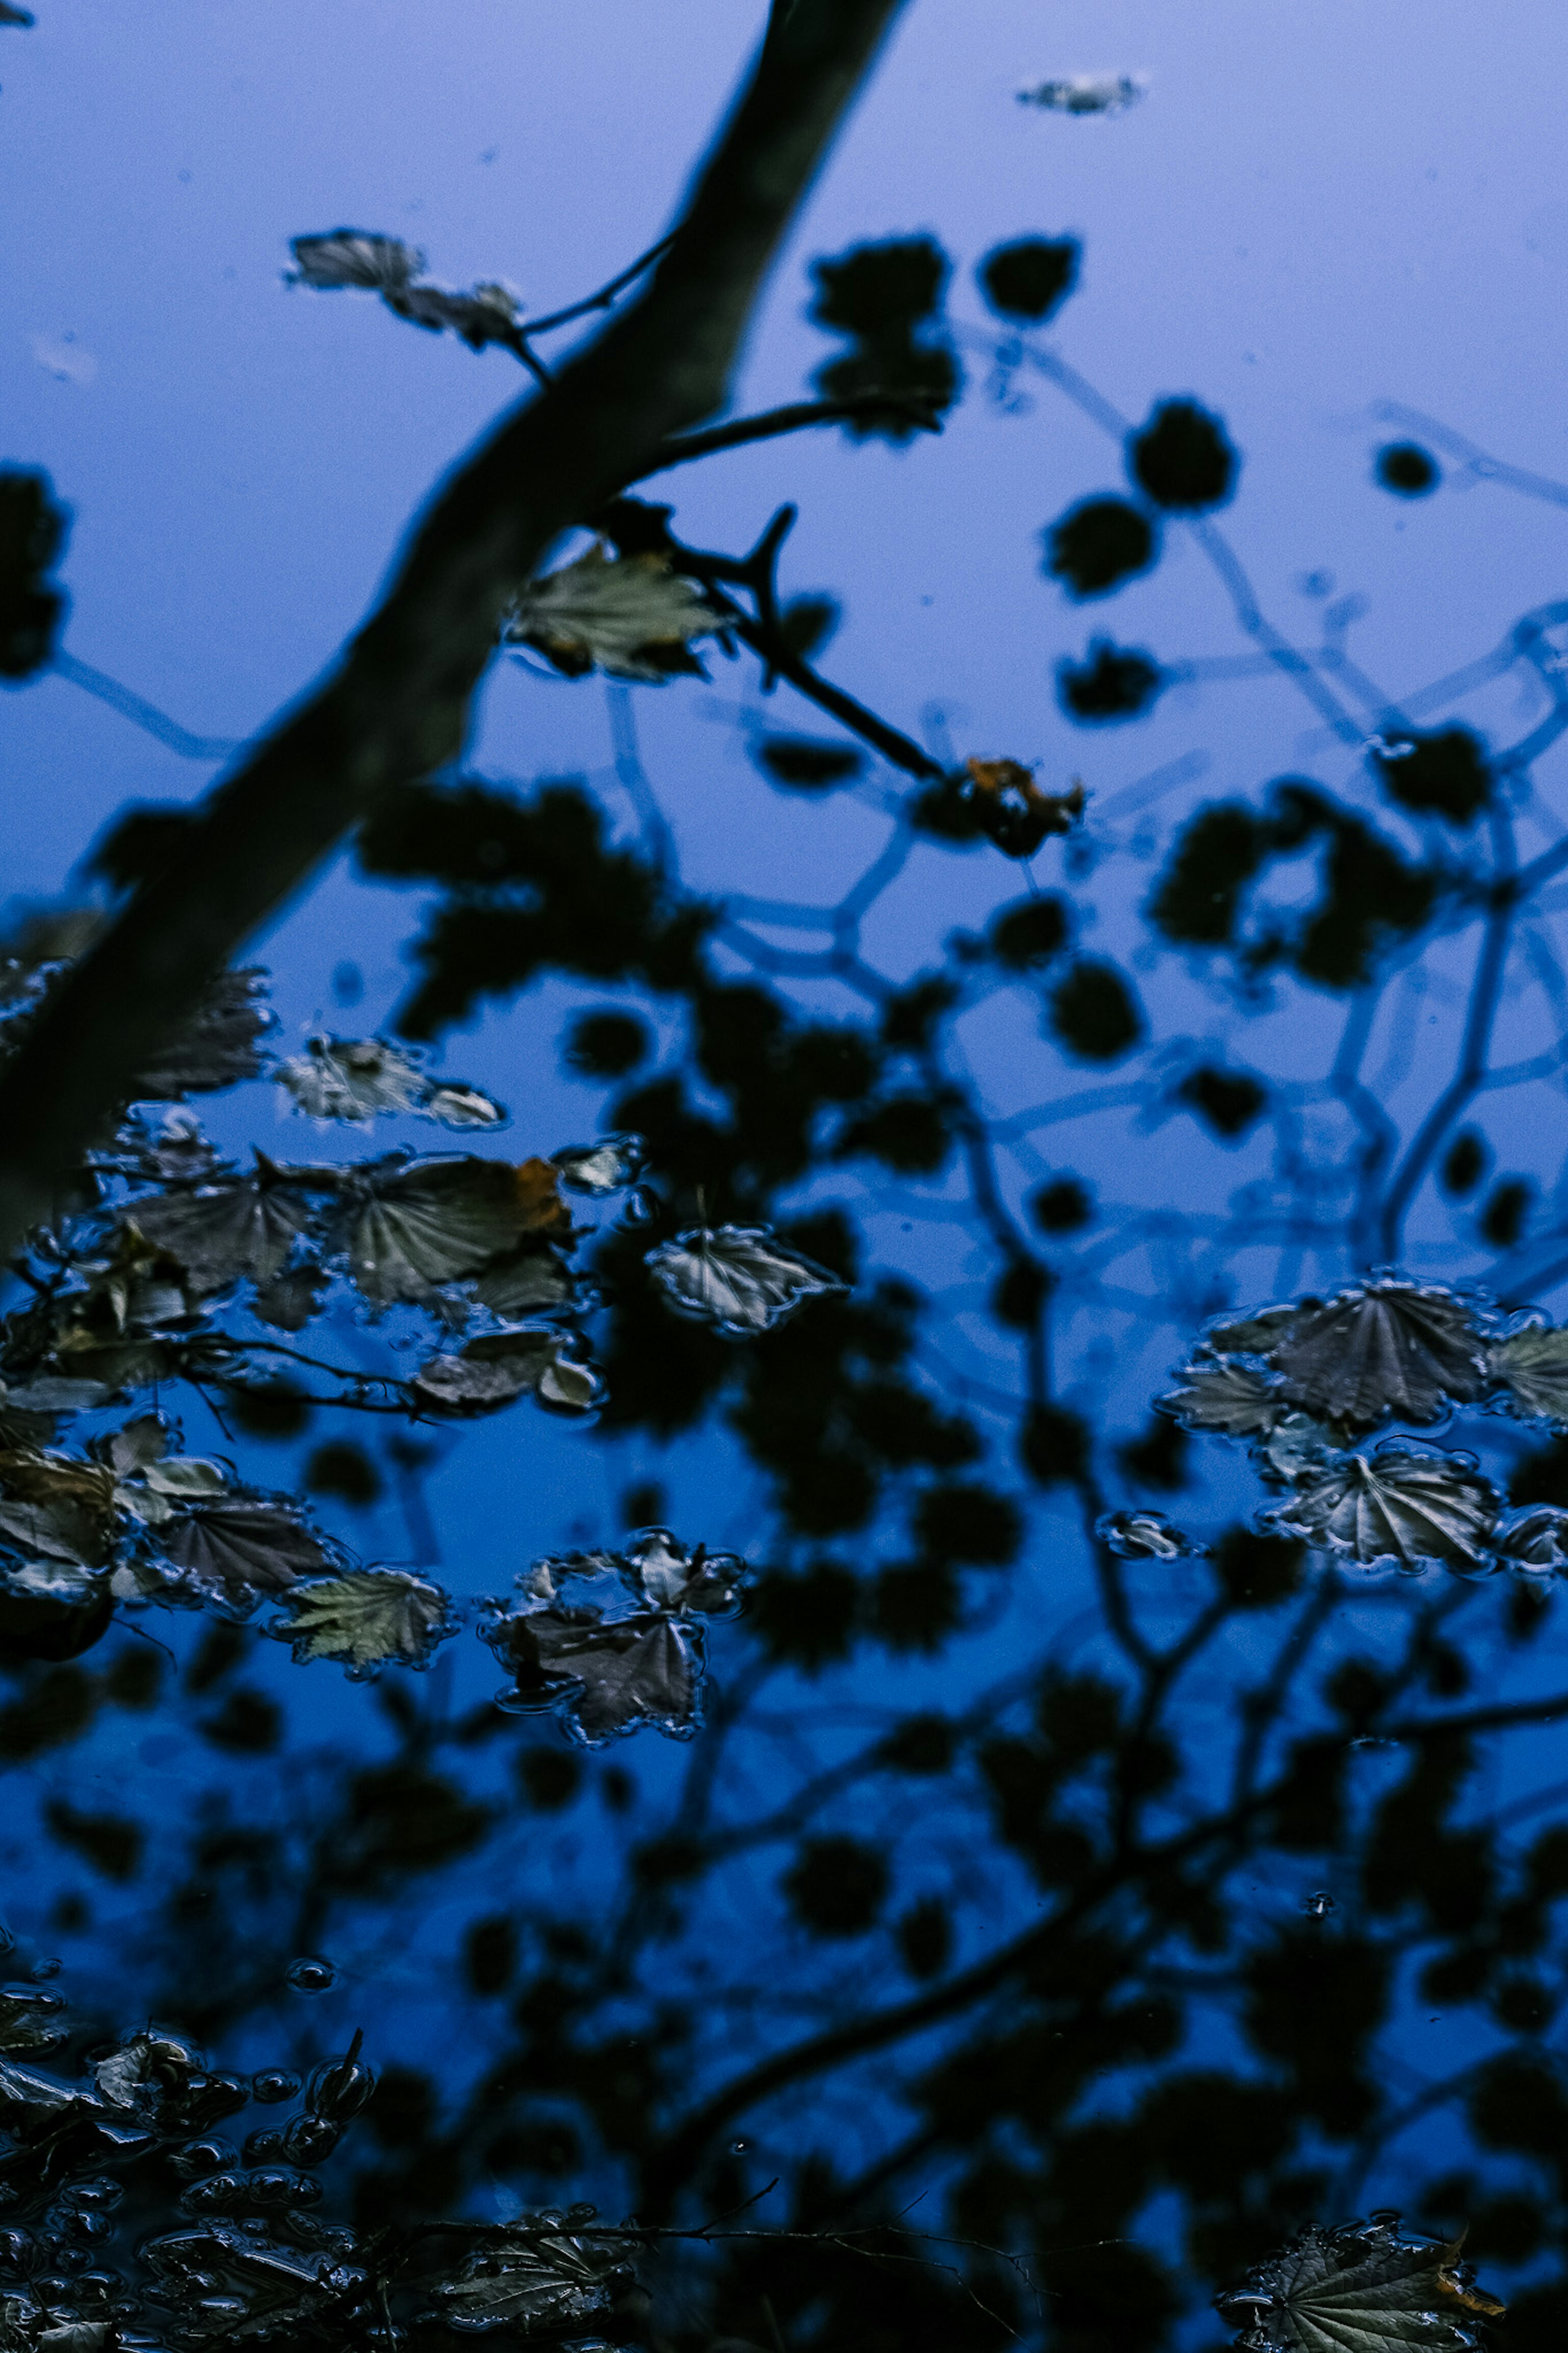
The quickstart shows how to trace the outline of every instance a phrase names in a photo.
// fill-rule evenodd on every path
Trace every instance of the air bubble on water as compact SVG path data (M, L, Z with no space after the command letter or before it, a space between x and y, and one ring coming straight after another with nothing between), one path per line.
M33 1981L44 1981L58 1976L63 1970L63 1961L58 1957L46 1957L36 1963L28 1973Z
M333 1964L319 1957L302 1957L290 1963L285 1973L286 1981L292 1989L305 1993L317 1993L326 1991L336 1982L337 1971Z
M1313 1919L1321 1919L1331 1915L1337 1909L1336 1898L1329 1891L1320 1890L1309 1894L1303 1897L1300 1908L1305 1915Z
M1402 2219L1402 2211L1395 2209L1382 2208L1369 2210L1368 2220L1373 2225L1388 2230L1396 2230Z
M744 2137L733 2140L731 2144L731 2153L738 2155L746 2152L750 2145Z
M252 2093L255 2099L263 2105L274 2105L291 2099L297 2095L301 2086L301 2077L291 2070L273 2068L260 2072L252 2078Z

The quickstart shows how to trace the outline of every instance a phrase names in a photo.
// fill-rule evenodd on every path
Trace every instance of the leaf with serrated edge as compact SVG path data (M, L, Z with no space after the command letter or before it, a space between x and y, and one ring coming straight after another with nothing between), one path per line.
M531 585L515 602L504 630L507 641L531 645L583 675L595 666L613 678L648 683L664 683L668 669L658 660L658 649L684 649L692 639L723 627L723 621L697 587L674 573L665 556L649 553L616 559L600 543L560 571Z
M1409 1569L1431 1561L1473 1570L1484 1567L1498 1514L1498 1495L1489 1482L1476 1476L1473 1457L1407 1448L1397 1441L1387 1441L1372 1455L1350 1454L1331 1458L1299 1476L1294 1497L1265 1515L1280 1531L1368 1565L1390 1559Z
M1388 1412L1418 1424L1435 1419L1452 1403L1478 1398L1484 1386L1483 1342L1471 1303L1450 1290L1389 1280L1353 1285L1320 1308L1299 1316L1269 1350L1269 1361L1282 1374L1285 1397L1311 1414L1354 1427L1369 1427Z
M647 1254L646 1263L674 1313L706 1324L725 1338L749 1338L775 1327L810 1297L846 1293L847 1285L775 1236L769 1228L689 1228Z
M505 2326L524 2333L547 2327L558 2331L602 2309L609 2300L607 2277L626 2269L626 2250L616 2242L598 2243L551 2231L525 2234L469 2253L456 2277L439 2288L444 2317L457 2329L476 2330Z
M290 1643L297 1664L321 1658L343 1663L353 1679L366 1679L389 1662L422 1669L429 1665L438 1644L457 1630L449 1597L440 1586L402 1569L351 1569L331 1578L309 1580L295 1586L286 1598L289 1617L272 1621L265 1630Z
M308 1205L281 1187L266 1182L264 1171L254 1177L142 1198L129 1205L125 1218L144 1241L177 1261L196 1293L217 1291L243 1276L265 1284L279 1273L297 1240L308 1229L311 1217Z
M474 1272L531 1233L545 1235L566 1229L570 1219L556 1190L555 1171L544 1161L527 1161L518 1166L497 1160L468 1158L416 1162L377 1176L354 1223L350 1241L350 1271L358 1288L376 1304L426 1301L438 1286Z
M1542 1419L1568 1424L1568 1329L1534 1322L1494 1343L1487 1353L1487 1373L1491 1381L1502 1383L1509 1409L1523 1419Z
M1269 1431L1289 1409L1276 1380L1250 1366L1226 1358L1211 1362L1194 1361L1180 1368L1176 1378L1183 1385L1155 1400L1156 1407L1188 1428L1239 1436Z
M1382 2220L1332 2230L1310 2229L1253 2270L1245 2287L1215 2299L1223 2317L1245 2325L1238 2343L1262 2353L1459 2353L1476 2344L1470 2316L1498 2316L1504 2306L1471 2285L1459 2262L1462 2242L1413 2241Z
M161 1532L160 1544L168 1561L195 1590L235 1616L247 1615L262 1597L285 1592L300 1579L329 1567L328 1556L312 1533L286 1507L265 1500L236 1496L179 1514Z

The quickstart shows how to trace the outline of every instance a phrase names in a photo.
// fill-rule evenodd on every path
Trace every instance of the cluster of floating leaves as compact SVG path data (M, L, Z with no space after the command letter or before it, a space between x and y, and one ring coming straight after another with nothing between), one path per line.
M1498 1488L1479 1472L1475 1456L1392 1433L1369 1447L1368 1435L1385 1421L1426 1428L1460 1408L1487 1405L1518 1418L1568 1425L1568 1332L1532 1309L1510 1319L1479 1293L1386 1275L1357 1283L1327 1299L1316 1296L1215 1321L1159 1407L1189 1429L1250 1440L1264 1476L1289 1493L1262 1515L1268 1528L1363 1567L1392 1565L1413 1571L1436 1563L1473 1577L1504 1567L1549 1573L1568 1571L1568 1513L1542 1504L1507 1514Z
M454 1127L494 1128L507 1114L479 1088L433 1076L415 1055L381 1039L313 1038L302 1054L272 1061L259 1044L268 1022L259 973L228 976L92 1168L97 1199L37 1237L24 1272L32 1298L0 1324L0 1634L20 1654L73 1658L104 1633L116 1607L204 1608L239 1620L271 1604L281 1612L264 1627L304 1662L327 1659L364 1678L390 1664L424 1668L459 1621L448 1594L414 1568L360 1565L316 1531L296 1499L247 1485L227 1461L184 1452L176 1421L144 1409L71 1450L58 1442L71 1417L135 1403L136 1393L177 1378L237 1400L268 1386L292 1336L335 1304L424 1329L424 1354L407 1374L342 1372L338 1401L447 1419L489 1415L526 1397L567 1416L591 1412L605 1396L580 1325L597 1298L572 1261L580 1238L568 1198L604 1203L635 1187L646 1155L640 1138L620 1133L518 1162L471 1154L395 1151L348 1164L285 1162L254 1149L249 1167L222 1157L188 1109L151 1112L150 1103L270 1072L299 1109L318 1121L361 1127L385 1114L424 1116ZM672 1311L737 1341L766 1334L807 1300L845 1287L764 1227L693 1227L645 1253L649 1279ZM632 1659L636 1632L602 1630L574 1723L620 1730L635 1719L684 1730L695 1721L703 1645L689 1616L718 1606L701 1581L685 1599L645 1594L646 1643ZM6 1004L23 1023L80 938L47 926L5 965ZM0 1050L14 1025L0 1014Z
M302 2077L289 2067L268 2067L248 2077L212 2069L188 2039L149 2026L84 2055L75 2073L38 2064L73 2041L59 1992L28 1982L0 1989L0 2116L6 2132L0 2177L7 2225L0 2233L0 2339L8 2353L132 2353L135 2348L195 2347L329 2335L348 2343L396 2311L412 2324L438 2319L455 2328L580 2337L582 2321L608 2308L633 2276L627 2232L592 2233L592 2206L521 2217L503 2227L448 2223L361 2236L317 2218L324 2187L318 2174L376 2090L357 2031L346 2051ZM132 2214L141 2234L133 2249L116 2243ZM247 2110L262 2112L240 2139Z
M689 1736L699 1725L705 1662L703 1620L735 1609L749 1571L738 1555L684 1549L668 1529L655 1526L634 1534L621 1549L545 1557L519 1578L516 1600L491 1604L481 1633L513 1678L498 1695L498 1704L512 1712L553 1707L574 1741L591 1746L648 1724L673 1736Z
M1381 2209L1361 2222L1328 2229L1311 2228L1250 2272L1245 2286L1216 2297L1216 2307L1247 2353L1475 2353L1478 2321L1501 2316L1505 2306L1476 2287L1471 2268L1460 2260L1462 2242L1433 2240L1401 2232L1398 2212Z

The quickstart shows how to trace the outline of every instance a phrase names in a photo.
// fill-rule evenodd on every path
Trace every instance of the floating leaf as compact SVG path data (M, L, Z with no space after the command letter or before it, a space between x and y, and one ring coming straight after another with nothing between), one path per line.
M65 2032L58 2021L65 2006L63 1997L44 1989L17 1986L0 1990L0 2052L12 2053L26 2050L42 2051L56 2047L64 2038Z
M1075 115L1110 115L1126 111L1144 97L1149 85L1142 76L1111 73L1074 75L1047 79L1032 89L1017 93L1019 101L1043 110Z
M682 1734L694 1727L703 1665L701 1626L661 1610L637 1612L616 1620L604 1620L596 1610L534 1609L508 1613L483 1630L484 1638L516 1674L516 1688L501 1699L510 1705L546 1705L563 1699L563 1717L584 1745L596 1745L647 1722L668 1733Z
M553 2230L539 2230L469 2253L457 2276L438 2288L443 2317L456 2329L479 2330L504 2326L524 2333L544 2328L570 2333L574 2324L605 2308L610 2299L610 2282L628 2270L626 2248L616 2242L596 2242Z
M272 1074L293 1098L297 1107L319 1121L366 1124L379 1115L407 1113L427 1116L453 1127L488 1127L505 1123L505 1111L481 1092L464 1083L435 1081L412 1057L377 1038L348 1039L319 1035L308 1040L305 1052L279 1063Z
M344 2294L360 2278L331 2252L277 2247L260 2236L218 2225L144 2241L139 2252L175 2305L174 2332L180 2340L194 2343L242 2341L294 2327Z
M258 1153L255 1176L149 1197L131 1203L125 1219L149 1245L176 1261L198 1295L220 1290L243 1276L263 1284L276 1276L310 1222L310 1206L278 1181L274 1166Z
M1500 1559L1510 1567L1563 1573L1568 1570L1568 1511L1550 1505L1541 1504L1525 1507L1503 1518L1494 1532L1493 1543Z
M538 1247L509 1254L483 1270L473 1281L474 1296L495 1314L510 1322L574 1304L578 1288L558 1250Z
M668 558L653 552L616 559L601 543L563 570L531 584L515 602L504 628L504 642L531 645L568 676L584 676L596 667L612 678L660 684L675 670L700 671L688 649L692 639L721 628L725 622L696 586L674 574Z
M546 1162L535 1159L515 1166L502 1161L468 1157L392 1165L368 1181L368 1198L354 1222L350 1243L350 1271L358 1288L376 1304L427 1301L437 1287L475 1271L530 1234L546 1235L567 1228L570 1219L556 1190L556 1171Z
M486 1335L468 1343L458 1354L436 1356L422 1366L413 1379L416 1394L426 1407L443 1412L469 1415L497 1410L526 1394L536 1394L542 1403L569 1411L586 1411L600 1401L604 1385L591 1367L567 1356L564 1335L555 1332L526 1330Z
M1118 1511L1101 1518L1096 1527L1096 1535L1113 1553L1127 1558L1148 1557L1167 1560L1205 1552L1207 1548L1188 1536L1163 1514L1148 1510Z
M552 1599L574 1580L587 1580L590 1592L604 1578L616 1577L637 1608L655 1607L682 1615L694 1609L704 1614L724 1614L732 1609L751 1573L740 1555L708 1552L702 1545L689 1551L665 1527L649 1527L628 1536L619 1549L548 1556L536 1562L520 1583L533 1597Z
M1237 2341L1256 2353L1474 2353L1473 2316L1498 2316L1505 2307L1473 2286L1469 2268L1459 2261L1462 2241L1435 2242L1402 2236L1392 2222L1379 2219L1332 2230L1310 2229L1248 2274L1247 2286L1215 2300L1226 2322L1242 2330Z
M107 1560L113 1541L115 1480L104 1467L52 1452L11 1451L0 1455L0 1537L25 1552L98 1568Z
M342 227L333 231L294 237L290 247L297 266L291 280L317 290L357 289L385 294L401 293L426 267L426 254L400 239L386 235Z
M1484 1569L1500 1503L1491 1483L1476 1476L1474 1457L1412 1447L1388 1440L1371 1456L1342 1454L1300 1473L1293 1498L1265 1514L1272 1526L1366 1565L1392 1560L1406 1569L1435 1562L1473 1571Z
M1388 1280L1352 1285L1325 1305L1300 1312L1268 1350L1271 1362L1284 1377L1284 1395L1311 1413L1354 1427L1368 1427L1391 1409L1402 1419L1421 1423L1437 1419L1450 1402L1471 1401L1482 1393L1487 1364L1472 1305L1447 1288Z
M437 1585L405 1570L365 1567L296 1585L286 1598L289 1617L273 1621L265 1630L290 1643L297 1664L321 1658L344 1663L353 1680L369 1679L389 1662L417 1668L428 1667L438 1644L458 1630L449 1596Z
M1490 1380L1502 1384L1510 1410L1526 1419L1547 1419L1568 1425L1568 1329L1534 1320L1491 1345L1486 1355L1486 1371Z
M593 1197L605 1197L633 1184L647 1157L647 1145L641 1136L627 1132L605 1136L593 1145L567 1147L552 1154L551 1159L565 1189Z
M1156 1407L1190 1429L1238 1436L1271 1430L1288 1410L1277 1380L1264 1372L1224 1357L1209 1361L1200 1358L1180 1368L1176 1377L1182 1386L1155 1400Z
M810 1297L845 1293L848 1286L777 1238L768 1227L742 1228L726 1224L717 1229L691 1227L647 1253L645 1261L674 1312L710 1325L721 1337L749 1338L777 1326Z
M258 1075L263 1068L259 1043L275 1019L264 1002L267 975L263 968L252 967L225 972L213 983L198 1010L135 1080L128 1092L132 1101L168 1101L187 1093L215 1092Z
M328 1556L311 1531L285 1505L260 1498L235 1495L178 1514L159 1534L163 1556L192 1591L237 1619L249 1614L263 1597L285 1592L299 1580L330 1567Z

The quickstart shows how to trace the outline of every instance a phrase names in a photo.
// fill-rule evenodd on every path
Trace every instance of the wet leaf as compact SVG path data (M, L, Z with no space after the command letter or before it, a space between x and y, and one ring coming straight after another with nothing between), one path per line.
M605 2307L610 2300L609 2281L628 2269L626 2249L616 2242L595 2242L555 2231L538 2231L472 2252L456 2276L438 2289L443 2316L455 2329L478 2330L505 2326L524 2333L544 2329L563 2331Z
M594 1145L563 1148L550 1156L559 1173L562 1185L568 1190L596 1198L608 1196L634 1183L647 1156L647 1146L642 1136L624 1133L606 1135Z
M297 265L291 280L317 290L360 289L384 294L399 293L419 276L426 265L425 253L395 237L346 227L333 231L295 237L289 245Z
M322 1658L345 1664L353 1680L369 1679L390 1662L422 1669L429 1665L438 1644L458 1630L450 1598L440 1586L402 1569L351 1569L327 1579L312 1579L295 1586L287 1597L288 1618L272 1621L266 1631L290 1643L297 1664Z
M297 1240L308 1230L310 1220L310 1204L277 1182L273 1165L258 1154L255 1176L147 1198L132 1203L125 1213L126 1222L153 1249L175 1259L197 1294L218 1291L243 1276L265 1284L279 1273Z
M1155 1400L1156 1406L1190 1429L1236 1436L1269 1431L1288 1410L1277 1379L1264 1372L1224 1357L1209 1361L1199 1358L1178 1370L1179 1387Z
M1546 1504L1525 1507L1505 1517L1495 1529L1493 1540L1499 1558L1510 1567L1561 1573L1568 1570L1568 1511Z
M316 1536L289 1507L268 1500L235 1495L178 1514L160 1533L160 1550L190 1590L234 1617L247 1616L263 1598L285 1592L298 1581L330 1567L329 1557Z
M0 1536L24 1552L98 1568L107 1560L113 1540L115 1482L111 1473L100 1466L53 1452L15 1451L0 1454Z
M1568 1425L1568 1329L1535 1321L1497 1341L1487 1351L1486 1370L1490 1380L1502 1384L1509 1409L1526 1419L1547 1419Z
M1498 1495L1490 1482L1475 1475L1475 1458L1385 1441L1370 1456L1348 1453L1301 1472L1292 1499L1264 1515L1274 1527L1369 1566L1390 1560L1412 1569L1430 1562L1477 1571L1484 1568L1498 1515Z
M1407 2238L1382 2219L1333 2230L1310 2229L1248 2274L1247 2286L1216 2299L1216 2307L1227 2323L1243 2330L1237 2341L1258 2353L1448 2353L1475 2347L1472 2316L1497 2316L1504 2309L1495 2299L1475 2289L1459 2258L1462 2241L1436 2242Z
M476 352L496 343L515 349L521 306L514 290L500 281L483 281L466 291L451 291L431 285L415 285L385 291L385 301L397 315L431 332L454 331Z
M568 675L582 676L597 668L612 678L661 684L675 668L698 669L688 650L691 640L722 628L723 621L698 587L674 573L667 557L654 553L614 558L601 543L561 571L533 583L517 600L504 628L504 641L532 646Z
M63 1998L43 1989L17 1986L0 1989L0 2052L10 2054L27 2050L48 2050L65 2038L59 2018L65 2008Z
M496 1410L528 1394L536 1394L542 1403L568 1411L585 1411L600 1401L604 1385L591 1367L565 1355L564 1336L552 1331L525 1331L486 1335L468 1343L458 1354L436 1356L422 1366L413 1379L416 1395L429 1409L468 1416Z
M777 1238L768 1227L742 1228L726 1224L718 1228L691 1227L647 1253L645 1261L670 1307L679 1315L709 1324L723 1338L747 1338L772 1329L787 1318L809 1297L845 1293L849 1287Z
M272 1074L292 1097L298 1108L318 1121L367 1124L379 1115L415 1113L457 1128L490 1127L504 1124L507 1114L490 1097L462 1082L436 1081L412 1057L377 1038L349 1039L317 1035L308 1041L306 1050L279 1063Z
M603 1599L593 1590L602 1579L616 1578L637 1608L651 1606L682 1615L693 1609L705 1614L726 1614L734 1608L751 1573L740 1555L709 1552L700 1545L689 1551L666 1528L651 1527L627 1537L620 1548L549 1556L535 1563L521 1583L529 1594L552 1600L574 1580L587 1580L590 1598Z
M535 1248L512 1253L484 1269L473 1281L474 1296L492 1313L509 1322L520 1321L527 1316L568 1306L574 1303L577 1288L568 1267L557 1250Z
M470 1157L393 1165L368 1180L366 1200L353 1224L350 1243L350 1271L358 1288L376 1304L427 1301L437 1287L475 1271L531 1234L547 1235L566 1229L570 1220L556 1189L556 1173L547 1161L531 1160L520 1164Z
M1098 1521L1095 1535L1118 1556L1129 1558L1143 1557L1167 1560L1204 1553L1208 1548L1194 1540L1162 1514L1149 1509L1113 1512Z
M275 1019L265 1003L267 973L260 967L226 971L212 984L199 1009L136 1079L129 1091L131 1101L170 1101L190 1092L216 1092L258 1075L263 1068L260 1043Z
M701 1627L662 1611L641 1611L616 1620L603 1620L596 1611L545 1609L509 1614L484 1630L484 1637L517 1675L517 1689L502 1702L511 1705L542 1705L563 1698L563 1720L587 1745L595 1745L647 1723L667 1732L681 1733L694 1726L703 1666Z
M145 2241L139 2252L174 2304L174 2332L181 2342L218 2343L267 2336L301 2323L352 2286L359 2276L328 2253L278 2246L237 2229L214 2225Z
M1310 1413L1355 1427L1368 1427L1388 1412L1417 1424L1436 1419L1451 1402L1469 1401L1481 1395L1487 1368L1483 1344L1470 1303L1447 1289L1390 1280L1354 1285L1327 1303L1296 1315L1268 1349L1269 1360L1284 1377L1283 1394Z

